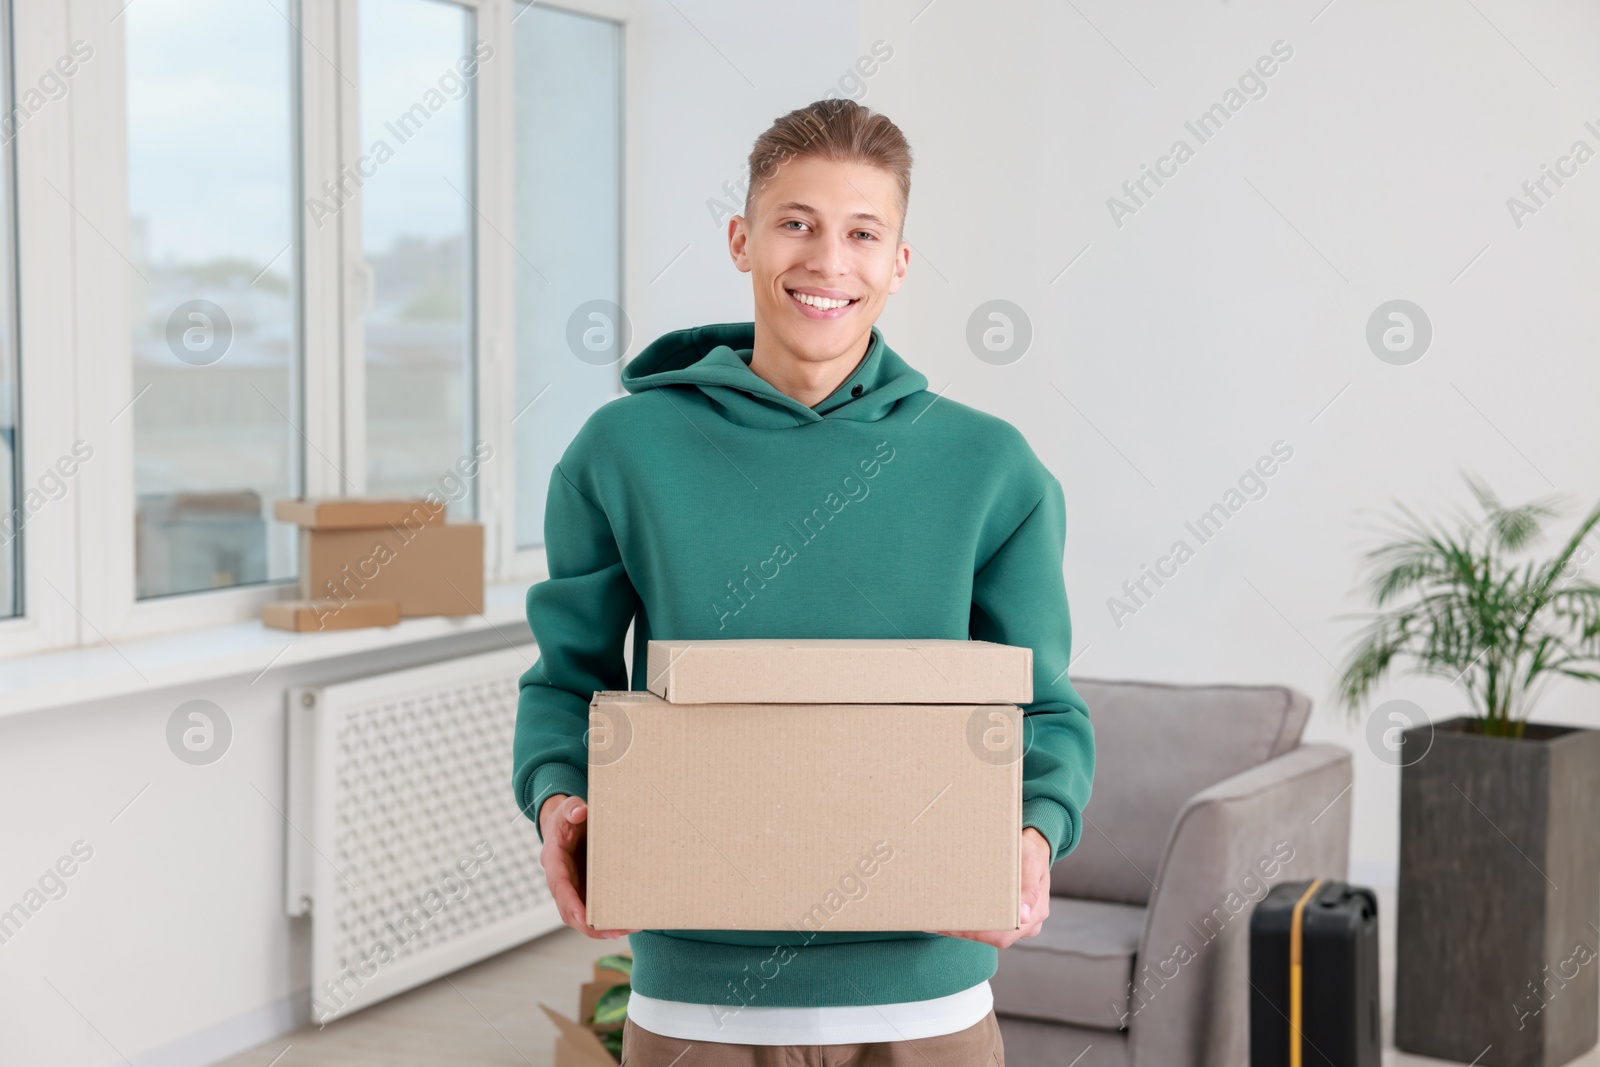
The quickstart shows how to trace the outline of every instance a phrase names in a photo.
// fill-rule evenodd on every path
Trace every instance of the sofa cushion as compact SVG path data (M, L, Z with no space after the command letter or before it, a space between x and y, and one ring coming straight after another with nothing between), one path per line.
M1298 745L1312 704L1304 694L1283 686L1194 685L1073 679L1073 684L1087 704L1095 736L1096 768L1079 845L1052 868L1051 893L1068 897L1146 905L1176 817L1188 798L1214 784L1287 752Z
M991 981L996 1013L1078 1025L1103 1030L1117 1030L1127 1009L1134 960L1143 931L1146 908L1067 898L1051 897L1050 912L1038 936L1026 938L999 952L998 969Z

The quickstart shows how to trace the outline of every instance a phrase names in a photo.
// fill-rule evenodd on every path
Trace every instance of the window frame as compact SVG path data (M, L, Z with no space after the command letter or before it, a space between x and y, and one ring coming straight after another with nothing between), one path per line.
M12 219L13 260L20 405L18 443L20 459L19 497L38 482L59 458L70 454L77 426L73 400L75 332L73 290L75 220L71 204L72 152L70 109L72 94L85 92L83 80L99 75L92 61L79 69L64 99L53 101L20 127L3 157L13 176L14 203L3 207ZM18 576L23 614L0 620L0 654L20 655L79 643L80 621L74 609L82 589L76 565L79 516L86 493L85 475L108 457L99 448L69 481L67 492L26 519L21 533L22 569ZM0 4L9 80L8 93L49 69L71 49L72 27L59 9L19 0ZM53 353L55 358L29 358L35 353Z

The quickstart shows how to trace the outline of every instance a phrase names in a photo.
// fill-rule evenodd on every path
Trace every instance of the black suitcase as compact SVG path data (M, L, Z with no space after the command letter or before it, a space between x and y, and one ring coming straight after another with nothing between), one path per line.
M1372 890L1342 882L1319 880L1276 884L1254 909L1250 921L1250 1067L1381 1067L1377 900Z

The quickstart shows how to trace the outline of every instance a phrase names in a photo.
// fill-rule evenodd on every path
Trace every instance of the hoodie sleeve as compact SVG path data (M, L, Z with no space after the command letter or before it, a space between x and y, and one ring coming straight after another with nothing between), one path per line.
M1034 700L1023 707L1023 744L1022 825L1035 827L1051 845L1053 863L1073 850L1081 838L1082 812L1089 799L1094 769L1093 731L1086 704L1066 676L1071 650L1071 626L1062 570L1065 536L1065 503L1061 485L1048 471L1045 491L1032 510L974 577L970 628L971 638L1033 649Z
M640 603L623 565L608 517L576 487L558 463L552 473L545 520L548 579L530 587L526 601L527 618L539 650L539 660L521 676L513 749L513 786L519 807L537 826L539 810L548 797L558 793L586 797L588 708L594 691L629 688L623 649L628 629Z

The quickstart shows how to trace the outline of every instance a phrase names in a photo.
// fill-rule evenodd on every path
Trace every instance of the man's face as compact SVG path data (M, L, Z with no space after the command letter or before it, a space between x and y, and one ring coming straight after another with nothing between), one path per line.
M910 247L898 238L902 222L898 185L890 171L875 166L805 157L788 161L759 189L750 207L750 217L736 216L729 222L730 253L739 270L752 274L757 342L779 355L814 363L860 355L890 293L898 291L909 264Z

